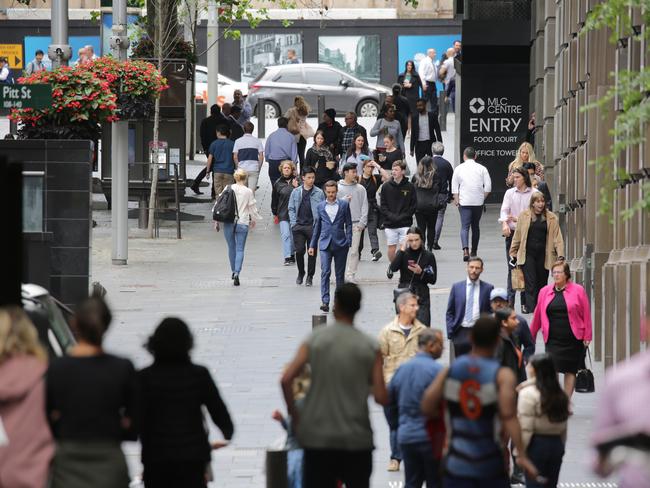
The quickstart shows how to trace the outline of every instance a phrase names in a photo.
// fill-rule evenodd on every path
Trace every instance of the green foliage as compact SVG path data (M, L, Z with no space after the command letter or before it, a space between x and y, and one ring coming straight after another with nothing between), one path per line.
M590 162L596 165L598 171L604 175L604 184L601 189L600 214L610 215L612 211L614 190L637 177L616 166L616 161L629 149L644 141L643 129L650 123L650 68L645 66L640 70L623 70L611 75L615 83L602 98L587 106L582 110L597 110L606 116L614 102L617 106L614 128L609 133L615 138L609 154ZM610 41L614 45L619 43L621 39L629 38L631 43L640 43L645 40L646 51L641 57L648 55L650 29L639 27L650 25L650 0L607 0L597 4L587 18L585 25L585 31L607 29L611 32ZM643 196L634 206L621 212L621 216L626 219L633 217L637 212L650 210L650 181L642 181ZM640 26L635 26L630 15L630 8L640 9L641 15Z

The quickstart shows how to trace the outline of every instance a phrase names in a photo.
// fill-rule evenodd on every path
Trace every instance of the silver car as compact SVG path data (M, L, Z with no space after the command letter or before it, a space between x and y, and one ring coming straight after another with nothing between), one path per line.
M388 95L392 92L388 87L363 81L356 78L327 64L311 63L268 66L249 84L248 99L252 106L256 107L258 99L264 99L266 118L277 118L293 105L295 95L303 95L315 114L318 107L318 96L324 96L326 108L334 108L339 115L353 110L361 117L377 117L379 110L380 94Z

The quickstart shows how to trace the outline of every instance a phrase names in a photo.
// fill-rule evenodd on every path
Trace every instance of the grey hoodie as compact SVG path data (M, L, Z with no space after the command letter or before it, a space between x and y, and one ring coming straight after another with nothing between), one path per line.
M357 183L348 184L343 180L339 180L338 185L338 193L337 198L344 199L348 201L350 207L351 217L353 224L357 224L365 228L367 226L368 210L368 202L365 188L361 185Z

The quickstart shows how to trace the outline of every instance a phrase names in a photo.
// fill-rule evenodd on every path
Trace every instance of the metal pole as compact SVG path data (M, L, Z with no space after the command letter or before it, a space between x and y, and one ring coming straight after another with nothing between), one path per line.
M117 265L126 265L128 258L128 161L128 121L120 121L112 123L111 155L112 161L112 177L111 196L112 202L111 213L112 235L112 264ZM126 0L113 0L113 18L112 35L110 39L111 52L114 57L121 61L126 61L129 42L127 31L127 9Z
M48 56L52 62L52 67L57 68L67 65L72 53L68 38L68 0L53 0L51 11L51 22L52 42L48 48Z
M179 190L178 182L179 174L178 175L179 168L179 164L173 163L172 167L174 168L174 181L175 203L176 218L177 232L177 239L181 239L181 228L180 213Z
M265 138L266 136L265 124L266 120L265 109L265 99L262 98L257 100L257 125L258 123L257 132L257 138Z
M208 117L210 114L210 107L218 102L218 83L219 61L219 29L218 24L219 10L220 6L216 0L210 0L208 6L207 46L208 82L208 98L206 108Z

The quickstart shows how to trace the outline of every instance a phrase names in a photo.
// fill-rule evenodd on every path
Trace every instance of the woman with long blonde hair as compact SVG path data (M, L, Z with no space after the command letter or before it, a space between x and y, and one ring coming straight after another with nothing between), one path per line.
M513 187L513 170L516 168L522 167L524 163L528 163L529 162L535 164L535 175L539 177L542 181L544 178L544 167L536 158L533 146L527 142L523 142L517 150L517 156L510 164L508 168L508 174L506 180L506 187Z
M17 306L0 308L0 395L0 418L4 427L6 439L0 438L0 486L19 488L46 487L49 465L54 453L54 444L45 412L46 399L44 377L47 367L47 354L39 342L37 331L25 312Z
M311 110L310 107L302 96L296 96L294 99L294 105L288 109L285 115L289 122L287 129L296 136L296 140L298 149L298 154L301 167L303 166L307 139L313 137L315 132L313 128L307 123L307 118Z

